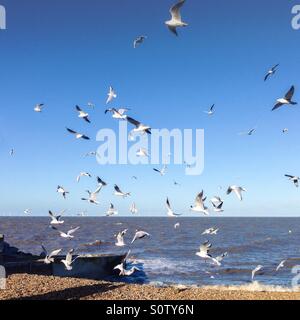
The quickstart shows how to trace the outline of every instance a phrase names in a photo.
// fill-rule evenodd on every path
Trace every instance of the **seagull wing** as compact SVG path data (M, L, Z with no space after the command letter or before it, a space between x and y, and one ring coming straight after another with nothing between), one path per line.
M72 133L73 134L77 134L77 132L68 128L66 128L68 132Z
M127 116L126 118L128 122L132 124L137 127L139 127L141 123L138 121L132 118Z
M82 112L82 109L77 105L76 104L76 109L78 112Z
M283 104L279 102L273 107L272 111L273 111L279 108L283 105Z
M286 100L290 101L292 98L294 94L295 89L293 85L285 96Z
M115 191L119 193L123 193L117 185L114 186Z
M76 231L80 229L80 227L78 227L73 229L72 229L67 232L67 235L71 235L76 232Z
M181 0L170 9L170 13L172 17L172 19L176 20L181 21L181 17L180 10L183 5L185 1L186 0Z
M49 258L56 256L63 250L61 249L57 249L59 250L55 250L50 253Z

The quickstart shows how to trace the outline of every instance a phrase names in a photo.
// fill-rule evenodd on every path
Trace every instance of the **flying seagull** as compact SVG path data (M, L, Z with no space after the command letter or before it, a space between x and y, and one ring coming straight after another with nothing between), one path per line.
M219 230L218 228L208 228L210 229L206 229L202 234L203 235L207 235L205 234L210 235L217 235L217 234Z
M141 36L137 37L134 41L134 45L133 43L134 48L136 48L141 44L147 39L147 36Z
M297 188L299 187L299 183L300 177L290 175L286 175L284 176L290 179L288 180L291 180Z
M129 192L127 193L122 192L118 186L116 184L114 187L115 191L115 193L113 193L117 196L120 196L124 198L126 198L126 197L131 195Z
M139 133L146 134L144 133L151 134L151 127L143 124L140 122L130 117L126 116L126 120L130 123L136 127L132 130L135 133Z
M118 214L118 212L115 208L113 204L111 203L109 208L107 212L106 211L106 216L112 216Z
M170 217L180 216L180 214L176 214L172 209L170 205L170 204L168 197L166 201L167 215Z
M10 152L10 156L13 156L15 151L13 150L15 149L11 149Z
M43 107L44 109L44 104L40 103L42 104L38 104L34 107L34 111L39 113L42 112Z
M162 176L166 175L167 166L165 164L162 169L158 170L160 169L153 168L154 171L157 172Z
M100 203L97 201L97 197L102 188L102 185L101 185L93 192L88 191L90 190L85 191L89 194L89 198L81 198L81 200L86 201L92 204L98 205Z
M195 254L198 256L206 261L206 260L210 260L217 264L219 264L219 262L209 254L210 249L212 245L209 241L205 241L200 247L199 250L200 251Z
M258 265L252 272L252 281L254 278L256 273L262 269L264 267L262 265Z
M81 177L87 177L91 178L92 177L91 174L90 174L87 172L81 172L77 177L76 179L79 184Z
M112 86L110 86L108 96L106 103L107 104L113 101L113 99L117 98L117 95L114 90Z
M283 260L283 262L282 260L276 268L276 272L280 271L278 270L285 267L286 260Z
M267 73L264 79L264 81L267 81L269 77L275 74L277 70L277 69L279 66L279 64L277 64L271 68Z
M62 211L60 215L56 216L52 213L53 212L49 210L49 214L52 220L50 223L52 225L60 225L64 224L64 220L63 222L61 219L62 214L66 211Z
M226 252L221 255L216 257L215 260L216 264L219 266L221 266L221 262L223 261L226 256L228 256L228 253Z
M127 112L131 109L126 108L114 109L116 108L105 109L105 114L109 113L108 112L112 113L112 117L115 119L125 120L127 117L126 112Z
M138 157L149 157L148 151L144 148L141 148L137 150L136 155Z
M134 243L137 239L141 239L147 237L151 236L150 235L150 234L144 231L139 231L137 229L134 237L131 243Z
M91 121L89 119L89 114L85 112L84 112L77 104L76 109L79 113L78 117L84 119L86 122L91 123Z
M285 96L284 98L281 98L277 100L277 104L273 107L272 111L273 111L285 105L297 105L297 102L292 101L292 100L295 90L294 86L292 86Z
M244 200L243 199L242 196L242 192L246 192L247 191L243 188L239 186L230 186L227 191L227 195L228 195L232 192L234 192L240 201Z
M176 223L175 225L174 223L174 229L178 229L180 227L180 223Z
M25 209L24 212L24 214L29 215L32 213L31 209Z
M137 214L138 212L138 210L135 203L133 203L130 208L130 212L133 214Z
M171 19L171 20L165 22L165 23L171 32L172 32L177 36L178 36L177 29L177 27L183 27L188 26L188 24L182 21L180 10L183 5L185 2L185 0L181 0L170 9Z
M43 252L45 256L44 263L46 264L50 264L54 262L54 257L58 255L62 250L62 249L55 250L53 251L49 254L48 255L47 251L43 245L42 246Z
M202 192L198 194L195 200L195 205L193 206L191 206L191 211L200 212L204 213L205 215L209 215L209 213L208 209L204 204L205 198L203 198L203 196L204 192L202 190Z
M250 129L250 130L245 132L241 132L240 135L245 135L252 136L256 130L256 128L252 128L254 129Z
M74 259L73 258L73 254L74 250L72 250L74 249L70 250L67 254L65 259L60 261L65 265L66 270L71 271L73 268L72 264L73 264L76 259L80 257L79 256Z
M71 129L67 128L66 128L68 132L74 135L75 135L76 139L80 139L89 140L91 139L87 136L83 134L77 132Z
M100 158L100 155L95 151L91 151L87 153L83 156L85 157L94 156L99 156Z
M211 116L215 113L214 109L215 105L214 103L209 110L210 111L203 111L210 116Z
M63 199L66 199L66 195L70 193L69 192L65 190L62 186L58 186L57 189L57 193L63 194L61 195L65 198Z
M52 229L58 231L61 237L64 238L68 239L72 239L74 238L73 234L78 230L81 228L79 227L75 228L70 230L66 233L59 230L55 227L52 226Z
M126 234L128 230L129 229L126 229L120 232L116 235L117 241L115 244L117 246L122 247L126 245L124 241L124 237Z
M288 128L284 128L282 131L284 134L289 132L289 129Z
M114 270L118 270L120 271L119 276L130 276L136 272L136 271L140 271L140 269L134 266L131 269L127 270L125 268L125 262L123 262L120 264L115 267L114 266Z
M220 197L216 196L211 199L212 206L213 205L215 213L216 212L224 212L224 209L223 211L222 207L224 203L224 202Z

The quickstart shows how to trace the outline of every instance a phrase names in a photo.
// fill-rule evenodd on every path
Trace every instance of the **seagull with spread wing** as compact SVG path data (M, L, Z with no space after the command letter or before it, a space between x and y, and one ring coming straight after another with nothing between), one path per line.
M208 209L205 205L204 202L206 199L207 198L203 198L204 193L202 189L202 192L198 194L195 200L195 205L193 206L191 206L191 211L197 212L201 212L205 214L205 215L209 215L209 213Z
M121 191L121 189L117 186L119 185L116 185L114 186L115 192L114 194L117 196L119 196L125 198L128 196L132 195L131 194L130 192L125 193Z
M54 257L58 255L62 250L63 249L60 249L52 251L49 255L45 247L42 244L41 248L42 246L44 257L45 255L44 262L46 264L50 264L54 262Z
M173 6L172 7L170 10L171 18L172 19L165 22L165 23L171 32L178 36L177 29L179 27L184 27L188 26L188 24L182 21L180 10L183 5L185 2L185 0L180 0L178 3Z
M112 86L110 86L109 91L108 95L107 93L108 97L106 103L107 104L113 101L113 99L117 98L117 95Z
M236 186L230 186L227 191L227 195L231 194L233 191L241 202L243 200L242 196L242 192L246 192L246 189L242 188L244 187Z
M134 41L134 44L133 45L135 49L144 42L147 38L147 36L141 36L137 37Z
M290 179L288 180L291 180L297 188L299 187L299 183L300 177L291 175L286 175L284 176Z
M81 133L79 133L71 129L67 128L66 128L68 132L74 135L76 139L80 139L89 140L91 139L87 136Z
M276 110L276 109L280 108L285 105L297 105L297 102L292 101L294 95L295 89L295 88L293 85L288 92L286 94L284 98L282 98L278 99L276 104L273 108L272 111Z
M177 214L172 210L168 197L166 201L167 215L170 217L174 217L179 216L182 214Z
M77 110L79 114L78 117L85 120L86 122L91 123L91 121L89 119L89 114L85 112L77 105L76 107L76 111Z
M105 109L105 114L109 113L108 112L112 113L112 118L122 120L126 120L127 117L126 112L130 111L131 110L127 108L123 108L117 109L115 108Z
M139 133L143 134L148 133L146 134L151 134L151 127L147 125L145 125L138 121L128 116L126 116L126 120L130 123L136 127L131 131L134 133Z

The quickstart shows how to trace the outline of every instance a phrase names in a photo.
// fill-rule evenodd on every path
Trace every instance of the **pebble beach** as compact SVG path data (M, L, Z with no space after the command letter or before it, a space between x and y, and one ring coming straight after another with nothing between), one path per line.
M16 274L8 277L5 290L0 290L0 300L300 300L300 292L291 292L261 291L236 289L225 287L218 287L218 289L211 287L199 288L179 287L156 287L148 285L140 285L111 282L69 278L62 278L50 276L21 274Z

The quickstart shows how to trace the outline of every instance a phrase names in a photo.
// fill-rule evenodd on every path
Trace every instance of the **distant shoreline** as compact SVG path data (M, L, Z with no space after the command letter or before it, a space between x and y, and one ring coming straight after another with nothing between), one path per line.
M283 292L276 291L275 286L273 291L267 291L263 286L260 291L256 291L255 286L246 290L243 285L240 290L237 286L236 289L223 287L217 288L210 287L200 288L195 288L179 286L167 287L157 287L146 285L127 284L103 281L98 281L70 278L61 278L50 276L45 276L22 274L8 276L6 290L0 290L0 300L300 300L300 291L295 292L289 291L284 291L282 287Z

